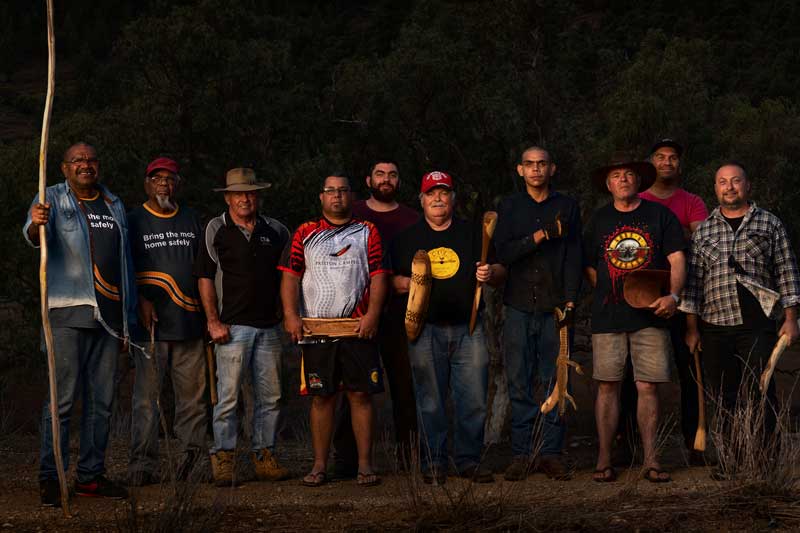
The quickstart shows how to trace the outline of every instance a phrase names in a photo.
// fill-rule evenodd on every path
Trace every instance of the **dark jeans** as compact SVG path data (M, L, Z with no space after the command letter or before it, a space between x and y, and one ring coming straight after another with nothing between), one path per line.
M77 467L77 480L86 483L105 473L104 463L109 434L109 421L111 416L115 385L115 376L119 351L119 341L101 328L80 328L56 327L52 329L55 352L55 372L57 384L57 400L60 422L60 435L62 458L65 472L69 471L69 433L70 419L78 391L78 384L81 383L82 411L80 430L80 450ZM40 480L57 479L48 393L48 399L43 410L41 430Z
M401 455L400 460L410 461L410 453L416 446L417 419L415 398L404 323L405 307L394 304L382 315L378 336L378 344L390 392L396 443L400 446ZM334 437L334 460L337 470L343 473L357 470L357 450L352 428L349 403L346 399L337 404L338 413Z
M677 313L669 322L669 327L674 359L677 371L681 398L681 408L680 413L681 431L688 450L692 449L697 430L699 410L695 367L693 354L689 350L685 342L686 326L686 316L682 313ZM637 426L637 402L638 396L632 374L630 358L626 364L626 375L622 385L621 398L621 409L619 421L619 432L625 435L627 431L634 431ZM705 358L701 357L701 372L705 373L702 367Z
M761 395L758 389L758 385L761 373L765 367L777 338L774 327L753 329L743 326L719 327L705 327L701 326L701 340L703 351L702 355L707 381L705 388L708 393L721 399L722 407L730 412L736 408L743 381L747 380L748 388L745 392L755 399L760 401ZM773 435L776 425L776 410L777 402L774 378L769 385L767 393L768 406L765 413L765 437Z
M520 311L510 306L506 306L506 316L504 326L504 348L505 364L512 415L511 428L512 452L514 456L530 456L533 451L534 429L540 417L540 403L535 400L534 393L537 387L543 387L545 397L550 395L555 385L556 375L556 361L560 348L560 341L553 313L529 312ZM539 455L558 455L562 453L566 431L565 421L558 413L558 409L553 409L543 417L541 433L542 443Z

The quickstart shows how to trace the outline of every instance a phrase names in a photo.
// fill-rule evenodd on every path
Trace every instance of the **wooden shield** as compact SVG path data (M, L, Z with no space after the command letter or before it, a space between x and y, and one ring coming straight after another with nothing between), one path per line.
M426 250L417 250L412 261L409 294L405 318L405 327L407 336L410 341L416 340L422 330L426 319L432 281L430 260Z
M329 338L356 337L358 335L355 330L360 320L356 318L302 318L304 332L304 336L309 337L325 337Z

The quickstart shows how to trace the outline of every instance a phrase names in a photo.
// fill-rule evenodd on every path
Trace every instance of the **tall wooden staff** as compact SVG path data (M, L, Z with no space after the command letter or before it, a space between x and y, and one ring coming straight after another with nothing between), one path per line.
M47 270L48 250L46 232L46 225L39 226L40 266L39 273L42 322L47 352L49 383L51 423L53 446L61 496L61 506L65 516L70 518L68 492L62 457L60 434L60 423L55 365L54 344L49 316L47 277ZM53 0L46 0L47 16L48 56L48 81L46 99L43 117L41 140L39 158L39 203L46 204L46 182L47 152L49 136L49 130L55 82L55 41L53 19Z

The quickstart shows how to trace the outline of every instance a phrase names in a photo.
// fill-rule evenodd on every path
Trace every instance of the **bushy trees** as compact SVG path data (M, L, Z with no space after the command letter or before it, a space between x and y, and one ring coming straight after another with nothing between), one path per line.
M57 88L50 167L51 183L57 182L60 151L79 138L97 144L105 177L130 206L142 200L141 176L147 161L160 154L179 159L186 182L184 197L208 216L222 209L222 199L210 191L231 166L249 164L274 185L265 196L268 211L292 225L315 213L319 180L332 168L346 168L360 187L369 160L377 154L393 154L401 163L404 199L413 204L420 174L434 168L450 171L460 183L463 212L471 217L494 205L496 199L520 186L513 168L521 148L534 143L549 147L559 164L558 187L574 194L588 211L602 200L588 185L587 174L617 147L644 151L657 137L674 136L687 144L686 181L710 202L713 166L724 158L736 157L748 164L756 185L756 201L779 212L795 229L800 160L800 97L800 40L796 34L800 11L790 0L766 3L728 2L721 6L686 1L618 2L595 0L358 1L308 2L221 0L119 2L121 11L92 0L59 3L59 61L72 72ZM29 306L35 299L35 255L22 244L19 228L36 187L36 131L29 138L0 144L4 209L0 240L5 245L3 298ZM20 68L44 57L44 11L17 0L3 8L3 42L12 44L0 105L14 106L14 81ZM19 336L36 340L35 322ZM39 109L20 110L33 117Z

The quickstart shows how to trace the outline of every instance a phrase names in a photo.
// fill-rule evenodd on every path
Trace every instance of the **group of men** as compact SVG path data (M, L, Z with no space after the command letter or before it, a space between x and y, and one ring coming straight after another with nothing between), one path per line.
M94 147L82 142L67 149L61 168L67 181L48 188L45 204L34 198L23 234L37 247L40 227L47 228L50 318L57 347L56 369L63 461L68 466L68 428L79 381L82 385L83 409L75 493L120 498L128 491L105 477L104 463L119 348L129 342L136 368L128 485L139 486L159 482L159 392L168 371L175 391L175 430L183 457L173 476L188 479L205 452L206 337L214 344L218 398L213 410L212 474L217 486L238 485L236 455L242 382L252 382L253 408L250 457L258 480L280 480L290 476L274 455L281 391L281 357L284 333L301 348L300 392L312 396L310 416L314 464L301 483L314 487L328 482L330 444L334 443L335 474L355 478L362 487L381 483L372 463L373 395L384 391L384 368L392 397L398 457L407 464L418 457L425 483L444 484L452 465L459 476L485 483L495 479L482 460L487 404L489 355L480 318L473 332L469 327L476 284L505 285L503 346L510 401L513 460L504 473L505 480L520 481L536 469L555 479L570 479L571 471L562 458L566 425L556 409L542 416L535 394L538 385L549 395L555 386L558 328L572 324L584 275L593 287L591 322L599 453L593 479L602 483L617 479L610 455L620 418L620 395L629 354L636 393L635 415L642 441L645 478L653 482L670 481L657 457L658 384L669 381L670 354L674 354L681 386L683 431L689 448L696 426L697 396L690 354L702 344L709 390L722 390L723 407L734 407L742 375L763 365L776 338L775 319L782 319L779 333L796 340L800 277L786 229L776 217L750 201L751 181L741 163L725 163L716 172L713 185L720 205L708 217L702 200L681 188L682 145L668 138L655 144L646 162L621 153L591 174L595 187L612 198L582 229L579 203L553 188L556 165L547 149L534 146L523 151L517 169L525 189L501 201L493 242L482 262L482 228L455 216L456 185L451 175L437 170L423 175L419 195L422 214L397 202L400 180L398 164L390 158L376 160L365 179L371 197L354 204L351 180L341 171L325 176L319 195L321 215L290 232L283 223L261 214L259 192L271 184L259 182L251 168L230 169L223 192L228 209L202 226L196 213L175 201L182 182L176 161L161 157L148 164L143 181L147 201L126 215L120 200L99 182L99 161ZM427 251L431 269L429 304L420 336L409 342L403 324L416 251ZM632 307L623 296L624 279L633 271L669 270L669 292L643 309ZM48 408L42 415L41 496L44 505L60 504ZM302 319L352 319L352 331L340 338L312 336ZM452 458L448 446L448 395L453 403Z

